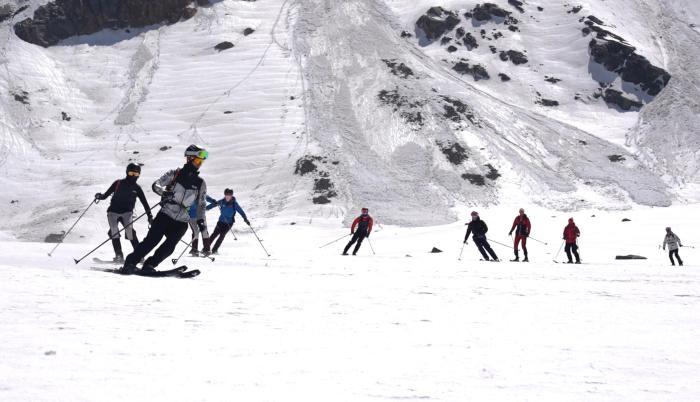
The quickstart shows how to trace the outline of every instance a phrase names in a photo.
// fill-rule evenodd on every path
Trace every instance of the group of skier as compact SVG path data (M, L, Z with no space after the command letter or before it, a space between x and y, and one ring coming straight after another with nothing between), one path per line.
M246 224L250 226L248 218L229 188L225 189L223 198L218 200L207 195L206 183L199 175L199 169L208 156L208 151L191 144L185 152L186 163L180 168L168 171L152 184L152 190L162 198L157 205L161 207L154 219L143 191L137 182L142 170L139 165L131 163L126 167L126 177L113 182L105 193L95 193L95 200L104 200L111 196L111 201L107 213L109 232L115 254L114 262L123 263L121 273L132 274L138 270L137 265L142 262L141 273L154 272L156 267L174 251L189 227L192 233L190 254L197 257L200 253L198 248L200 234L203 242L202 255L216 254L228 232L232 230L236 213L240 214ZM484 261L500 261L487 238L488 226L474 210L464 238L465 246L471 236ZM513 240L514 262L520 261L519 246L523 252L523 262L529 262L527 243L532 228L530 220L522 207L515 218L508 235L516 234ZM342 255L347 255L354 244L353 256L357 254L364 240L370 236L374 222L367 208L362 208L361 215L353 220L350 230L352 237L343 250ZM577 242L581 231L570 217L563 231L564 249L569 263L581 264ZM143 206L149 222L149 230L143 241L139 242L133 226L133 214L137 197ZM674 255L679 265L683 265L677 250L682 246L680 238L668 227L663 242L664 251L668 245L670 262L675 266ZM220 215L213 233L209 235L206 220L206 211L218 207ZM133 252L125 258L122 250L118 226L121 222L125 236L132 244ZM144 259L164 238L165 240L150 257Z
M207 256L211 253L217 253L225 237L235 221L235 214L239 212L248 226L250 223L245 213L236 200L231 189L224 190L224 198L217 200L207 195L206 183L199 175L199 170L202 164L208 157L208 151L191 144L185 152L186 163L182 167L168 171L152 184L152 190L162 198L159 203L160 209L154 219L143 191L137 182L141 172L140 166L132 163L127 166L126 178L114 181L105 193L96 193L95 200L102 200L112 197L107 214L109 226L109 233L115 253L114 262L123 263L121 273L130 274L137 272L137 263L143 262L141 272L145 273L154 272L156 267L174 251L189 227L192 231L191 255L199 255L198 248L199 234L203 239L203 247L202 254ZM139 242L133 227L133 213L137 197L141 201L149 221L149 230L143 241ZM220 216L215 229L210 237L208 233L205 212L216 207L220 208ZM124 228L125 236L132 244L133 252L124 258L122 251L118 226L120 222ZM166 239L149 258L143 260L164 238Z

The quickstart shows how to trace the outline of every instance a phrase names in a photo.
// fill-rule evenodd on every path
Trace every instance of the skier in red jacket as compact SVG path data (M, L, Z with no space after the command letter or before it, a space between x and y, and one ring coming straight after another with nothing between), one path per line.
M523 208L519 208L519 215L515 219L508 235L512 235L514 229L516 234L514 241L514 249L515 259L510 261L519 261L519 256L518 245L521 241L524 254L523 262L528 262L528 252L526 246L527 239L530 233L531 229L530 221Z
M575 224L573 218L569 218L568 223L564 230L563 234L563 238L566 244L565 249L569 264L573 263L571 253L573 253L576 259L576 264L581 264L580 258L578 252L577 239L580 235L580 230Z
M346 246L342 254L345 256L352 245L357 242L352 255L356 255L365 237L369 237L373 226L373 220L371 216L369 216L367 208L362 208L361 215L354 220L351 227L351 233L353 236Z

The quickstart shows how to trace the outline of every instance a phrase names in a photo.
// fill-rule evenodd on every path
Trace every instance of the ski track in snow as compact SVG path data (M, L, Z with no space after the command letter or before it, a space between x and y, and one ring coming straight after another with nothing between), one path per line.
M92 248L88 241L62 244L50 260L45 254L53 244L0 242L0 323L0 399L4 401L83 400L349 400L425 399L447 401L480 400L601 401L695 401L699 392L700 352L696 346L700 330L697 312L700 305L700 249L680 249L687 267L669 267L665 253L657 249L668 221L687 245L695 244L694 223L681 218L698 214L697 206L667 209L647 208L621 213L582 212L574 216L582 232L581 253L585 266L551 263L559 244L557 240L568 215L531 207L527 212L533 221L533 235L550 245L529 241L531 263L481 262L471 241L458 262L464 224L420 228L378 227L370 238L377 255L365 243L357 257L338 255L346 239L321 249L321 245L343 234L334 219L286 226L281 222L258 231L273 257L267 258L245 226L236 226L238 241L227 238L215 263L199 258L184 258L184 263L204 273L195 279L125 277L91 270L89 260L76 266L71 260ZM515 208L481 210L493 240L509 244L507 233ZM632 253L647 256L650 260L614 262L613 255ZM491 242L501 259L512 258L510 250ZM96 254L102 258L111 257L106 247ZM433 245L445 252L428 254Z

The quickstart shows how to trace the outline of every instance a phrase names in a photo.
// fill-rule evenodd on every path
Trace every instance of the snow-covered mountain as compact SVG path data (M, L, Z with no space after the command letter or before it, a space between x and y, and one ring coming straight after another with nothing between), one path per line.
M105 189L132 160L143 164L143 187L167 169L181 165L183 148L192 142L207 148L212 155L201 171L214 195L232 186L243 204L259 221L295 217L344 219L347 211L368 205L380 222L407 225L439 224L455 220L460 205L489 205L520 200L562 210L585 208L626 208L634 204L661 206L698 200L698 86L700 5L689 0L617 1L475 1L283 0L195 2L164 0L140 13L109 5L116 2L85 3L62 0L46 8L47 1L10 0L0 5L0 89L1 140L0 157L0 201L9 211L0 229L20 238L41 239L49 232L61 230L90 200L92 194ZM76 9L76 4L103 4L101 9ZM86 219L100 223L104 217L97 211ZM62 5L73 11L57 12Z

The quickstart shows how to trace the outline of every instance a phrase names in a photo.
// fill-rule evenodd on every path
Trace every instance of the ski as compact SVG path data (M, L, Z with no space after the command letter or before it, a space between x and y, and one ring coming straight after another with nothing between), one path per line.
M101 264L106 264L121 265L119 266L123 265L123 262L121 263L110 260L103 260L99 258L95 257L93 258L93 262Z
M187 272L188 267L184 265L170 270L162 271L157 271L148 273L144 273L139 270L134 273L134 275L148 277L170 277L189 278L197 276L201 273L199 270L195 270ZM91 267L92 270L111 273L125 275L121 273L120 268L111 268L95 267Z
M202 273L198 270L197 269L193 270L179 273L174 277L178 278L193 278L201 274Z

